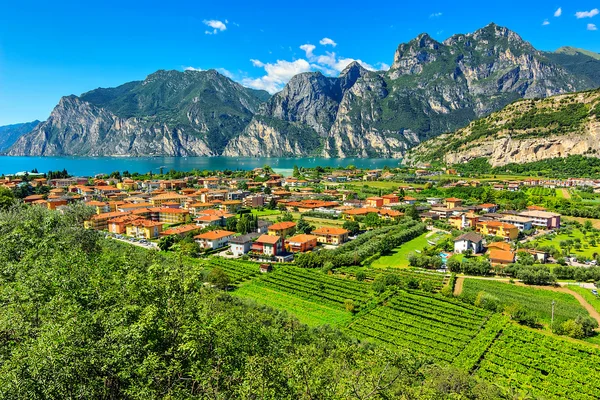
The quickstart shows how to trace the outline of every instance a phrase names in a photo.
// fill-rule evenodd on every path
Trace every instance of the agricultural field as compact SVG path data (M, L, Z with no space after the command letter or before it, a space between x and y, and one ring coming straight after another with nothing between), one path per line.
M568 289L580 294L596 311L600 313L600 298L592 293L590 289L584 288L574 284L568 285Z
M465 278L463 285L463 290L461 296L467 298L469 302L473 302L480 291L482 291L497 298L502 307L514 304L519 304L537 315L540 322L550 326L552 309L552 301L556 301L554 316L556 321L574 319L579 315L588 316L587 312L575 298L570 294L548 290L510 284L496 281L480 279L471 279Z
M325 274L319 270L297 268L292 266L278 266L274 272L263 275L260 279L256 281L259 285L271 288L294 295L302 299L316 302L319 304L324 304L338 309L345 310L347 300L351 300L355 305L356 309L359 310L361 306L366 304L374 298L374 294L371 289L370 284L349 279Z
M382 256L371 263L371 268L405 268L409 266L408 257L409 254L415 252L419 252L429 245L428 240L432 239L426 236L430 233L426 232L418 237L409 241L394 249L388 254Z
M589 258L593 258L595 254L600 254L600 238L596 232L586 235L579 229L575 228L565 230L564 228L557 234L544 235L532 241L537 247L548 246L554 247L558 250L562 250L560 244L569 240L573 242L569 249L571 254L582 256ZM580 244L579 249L576 243Z
M263 305L285 311L293 315L301 322L310 326L331 325L342 326L348 323L353 316L350 312L340 309L340 307L324 304L311 300L306 300L295 294L290 293L284 290L280 290L273 286L264 285L259 281L254 281L243 285L231 293L235 296L251 299Z
M453 302L447 299L421 293L401 291L382 305L353 321L349 327L350 332L360 337L366 338L388 346L412 349L419 353L440 361L451 362L457 357L480 332L492 315L490 312L459 302Z
M558 190L553 189L549 188L539 187L535 187L527 189L527 194L531 196L548 196L553 197L558 194Z
M232 284L240 283L260 274L259 266L260 264L249 261L227 259L220 257L211 257L205 264L208 269L219 267L227 274Z
M404 268L400 269L396 268L382 269L375 269L360 267L345 267L336 270L336 273L344 276L348 275L354 277L360 271L366 273L366 281L372 281L381 276L393 274L406 284L410 281L418 282L419 287L427 286L431 287L432 292L436 292L440 290L449 278L448 274L438 272L419 268Z
M600 349L574 341L559 338L515 325L508 324L486 353L476 369L476 375L482 378L519 392L528 392L533 398L556 399L596 399L600 390Z

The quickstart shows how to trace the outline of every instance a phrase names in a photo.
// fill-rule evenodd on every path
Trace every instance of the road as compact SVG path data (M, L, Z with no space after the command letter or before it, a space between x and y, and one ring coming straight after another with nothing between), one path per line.
M151 243L151 242L146 244L135 241L130 241L125 239L121 239L111 236L107 236L107 238L110 238L114 240L121 241L121 242L140 247L150 250L154 250L158 249L158 247L155 243Z

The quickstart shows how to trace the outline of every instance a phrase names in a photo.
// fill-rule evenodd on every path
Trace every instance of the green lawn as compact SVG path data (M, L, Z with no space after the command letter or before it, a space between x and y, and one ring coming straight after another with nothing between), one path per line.
M341 326L346 325L352 317L351 313L322 304L306 300L294 295L268 287L254 283L249 283L230 293L236 296L252 299L261 304L278 309L284 310L298 318L299 321L310 326L317 326L327 324Z
M281 214L281 211L277 210L272 210L266 209L260 210L256 209L252 209L251 211L253 215L256 215L260 217L262 216L266 216L277 215Z
M499 303L504 306L515 304L519 304L537 315L540 321L548 326L551 321L552 305L552 301L555 300L555 321L562 320L573 319L580 315L589 316L589 314L573 296L569 294L523 286L489 280L465 278L463 285L463 291L461 295L473 301L481 291L490 294L498 299Z
M408 255L412 252L423 250L428 244L428 240L435 236L427 237L428 231L420 236L403 244L399 247L391 251L391 253L383 256L372 262L371 267L376 268L404 268L409 266Z
M578 229L573 229L571 234L561 233L550 238L546 235L535 240L534 243L538 246L552 246L561 251L559 244L561 241L568 240L580 239L582 247L578 250L571 246L571 252L572 254L584 256L592 259L595 253L600 253L600 239L598 239L595 247L589 244L589 239L585 237L582 231Z

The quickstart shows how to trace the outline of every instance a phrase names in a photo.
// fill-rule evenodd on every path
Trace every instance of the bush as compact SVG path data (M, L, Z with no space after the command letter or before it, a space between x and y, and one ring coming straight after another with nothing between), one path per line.
M499 299L492 295L482 291L478 293L478 294L475 300L474 305L492 311L497 311L500 305Z

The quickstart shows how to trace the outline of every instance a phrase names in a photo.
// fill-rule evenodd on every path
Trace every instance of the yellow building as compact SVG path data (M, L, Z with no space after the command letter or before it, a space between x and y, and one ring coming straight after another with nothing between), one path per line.
M221 203L220 208L222 210L230 213L234 213L238 211L241 207L243 203L239 200L226 200L228 201L223 201L223 203Z
M176 193L170 192L162 193L155 196L150 199L151 204L155 207L161 207L163 203L171 202L175 202L181 205L185 203L188 198L185 196Z
M290 234L295 230L296 224L290 221L286 221L280 222L270 225L268 229L268 234L274 236L278 236L285 237Z
M156 239L162 231L162 223L146 220L138 220L134 221L126 225L126 235L138 238L152 239Z
M313 230L312 234L316 236L319 243L328 244L338 245L343 243L347 241L349 232L348 230L342 228L332 227L324 227L326 226Z
M517 238L519 233L518 228L514 225L502 222L496 221L483 221L477 223L476 229L478 233L487 236L496 236L504 238L504 239L513 240Z

